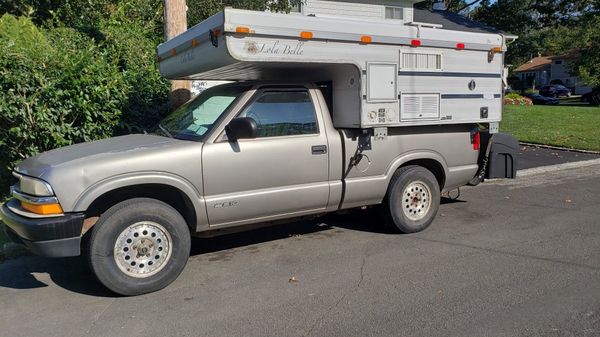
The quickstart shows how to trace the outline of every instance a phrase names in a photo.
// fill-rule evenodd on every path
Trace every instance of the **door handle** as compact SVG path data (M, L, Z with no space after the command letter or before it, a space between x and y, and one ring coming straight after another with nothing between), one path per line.
M325 145L314 145L316 146L312 146L312 153L313 155L326 154L327 152L327 146Z

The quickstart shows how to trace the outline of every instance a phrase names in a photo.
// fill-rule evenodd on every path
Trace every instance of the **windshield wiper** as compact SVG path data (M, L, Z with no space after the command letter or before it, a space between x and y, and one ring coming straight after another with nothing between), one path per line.
M168 137L173 138L175 137L165 128L159 123L158 126L162 132L166 134Z

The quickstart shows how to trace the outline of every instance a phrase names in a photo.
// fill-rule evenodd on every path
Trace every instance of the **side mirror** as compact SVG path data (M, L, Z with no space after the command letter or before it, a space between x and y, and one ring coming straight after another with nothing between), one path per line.
M258 130L256 121L252 118L248 117L238 117L231 120L229 124L225 127L225 131L229 141L236 141L240 139L252 139L257 137Z

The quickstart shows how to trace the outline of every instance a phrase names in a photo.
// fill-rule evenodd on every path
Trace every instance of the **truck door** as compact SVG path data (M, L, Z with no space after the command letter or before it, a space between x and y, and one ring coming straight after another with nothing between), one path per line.
M235 142L224 140L205 145L203 149L203 176L208 218L211 226L222 225L233 225L320 212L325 210L329 196L327 139L324 128L318 128L322 123L320 110L317 114L314 94L304 87L261 88L236 117L251 117L256 121L258 128L258 137L254 139L242 139Z

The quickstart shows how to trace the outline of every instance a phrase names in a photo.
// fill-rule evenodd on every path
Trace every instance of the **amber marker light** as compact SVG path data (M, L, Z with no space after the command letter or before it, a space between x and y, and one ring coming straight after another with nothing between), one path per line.
M250 29L247 27L241 26L237 26L235 30L237 34L238 33L246 34L250 33Z
M62 208L59 203L46 204L42 204L36 205L21 201L21 207L26 210L36 214L43 215L49 215L62 214L63 212Z
M313 33L309 31L304 31L300 32L300 37L303 39L312 39L313 37Z
M372 43L372 37L367 35L365 35L361 36L361 40L360 38L361 43L366 44Z
M494 47L489 51L492 53L501 53L502 51L502 47L498 46Z

